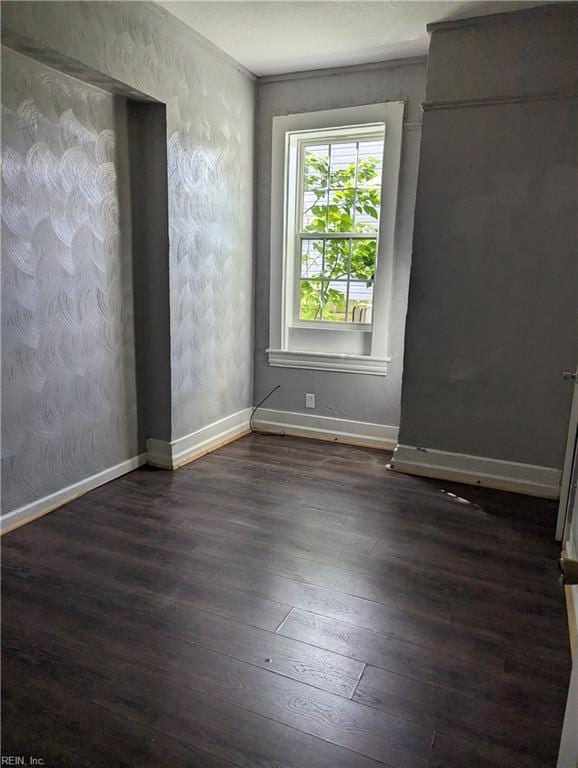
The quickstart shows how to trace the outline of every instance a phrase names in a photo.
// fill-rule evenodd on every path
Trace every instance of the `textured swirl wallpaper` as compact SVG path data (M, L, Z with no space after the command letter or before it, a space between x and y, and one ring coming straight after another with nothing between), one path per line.
M38 64L34 59L93 73L93 81L117 82L167 105L172 438L178 438L252 404L253 184L254 83L230 63L146 5L138 2L7 2L3 4L3 43L28 54L26 58L3 47L4 191L9 204L4 208L3 321L4 332L3 449L4 512L26 504L137 453L130 267L120 245L115 140L119 124L112 96Z
M3 507L8 511L137 454L136 393L132 307L131 255L120 235L120 211L117 180L115 123L123 123L115 113L115 99L109 94L60 73L8 49L2 49L2 171L3 193L2 220L2 305ZM117 113L123 105L116 99Z

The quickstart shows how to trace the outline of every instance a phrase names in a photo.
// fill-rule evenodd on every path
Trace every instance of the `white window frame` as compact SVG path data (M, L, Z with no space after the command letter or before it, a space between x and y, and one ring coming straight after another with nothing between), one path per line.
M274 117L272 143L270 314L270 339L267 351L268 361L272 366L386 375L389 359L389 326L398 187L405 102L401 100L363 106ZM298 147L314 132L335 132L347 128L352 134L374 129L376 125L385 125L381 206L377 239L377 260L373 294L372 324L303 321L298 319L295 282L300 259L295 256L295 221L298 214L299 182L296 172Z

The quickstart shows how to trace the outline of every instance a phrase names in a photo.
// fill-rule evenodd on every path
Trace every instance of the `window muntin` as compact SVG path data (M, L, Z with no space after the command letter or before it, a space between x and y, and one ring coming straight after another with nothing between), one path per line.
M296 244L295 259L298 269L294 315L294 322L318 325L371 326L373 294L376 267L384 143L384 125L361 128L341 129L330 134L325 130L316 135L310 133L299 141L297 156L297 175Z

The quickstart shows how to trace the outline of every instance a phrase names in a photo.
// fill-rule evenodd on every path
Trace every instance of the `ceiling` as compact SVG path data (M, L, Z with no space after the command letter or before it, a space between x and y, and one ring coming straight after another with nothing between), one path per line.
M329 67L349 65L421 55L427 52L429 40L425 25L431 22L500 12L540 4L535 2L480 2L476 0L415 2L411 0L299 0L275 0L197 1L159 2L167 11L205 37L258 76Z

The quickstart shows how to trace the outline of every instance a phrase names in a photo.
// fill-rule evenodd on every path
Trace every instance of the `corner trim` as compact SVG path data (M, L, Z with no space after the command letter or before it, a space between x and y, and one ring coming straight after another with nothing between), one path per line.
M395 449L390 468L403 473L429 477L552 499L558 499L560 491L561 470L540 466L424 448L408 445L398 444Z
M152 439L147 440L148 463L156 468L174 470L249 433L249 424L252 408L246 408L208 425L190 434L172 441L167 441Z
M387 375L389 358L380 358L367 355L359 355L332 353L326 353L292 350L266 349L268 364L273 367L280 367L351 373L358 373L383 376Z
M301 413L260 408L254 415L253 424L256 431L279 433L295 436L373 448L390 451L395 447L398 433L398 427L331 417Z
M38 518L62 506L94 489L138 468L147 462L147 454L141 454L137 456L122 462L40 499L7 513L0 518L1 536Z

